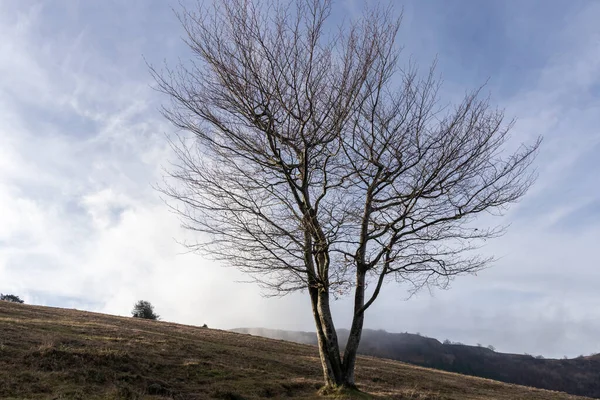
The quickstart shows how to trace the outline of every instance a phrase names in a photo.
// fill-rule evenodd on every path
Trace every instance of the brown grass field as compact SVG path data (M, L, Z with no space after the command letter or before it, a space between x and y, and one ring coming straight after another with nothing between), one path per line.
M317 394L322 378L316 347L217 330L157 321L142 320L73 310L16 304L0 301L0 399L222 399L235 400L265 398L308 399L323 398ZM400 362L360 356L357 367L357 382L362 392L352 398L371 399L457 400L501 399L511 400L526 399L581 399L585 398L412 366ZM338 394L332 398L349 398L348 395Z

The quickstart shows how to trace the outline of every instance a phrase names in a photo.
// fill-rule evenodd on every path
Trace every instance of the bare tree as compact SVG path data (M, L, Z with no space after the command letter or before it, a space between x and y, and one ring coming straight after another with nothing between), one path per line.
M396 38L400 22L389 9L370 9L360 18L334 30L326 23L331 13L331 0L268 1L224 0L214 7L179 13L193 57L174 69L151 70L161 91L169 96L171 104L163 109L164 115L183 132L171 141L178 158L161 190L176 201L168 203L181 217L185 228L200 233L198 242L187 246L246 272L271 293L280 295L306 289L311 299L326 387L355 386L354 367L366 310L374 303L387 279L409 283L414 291L424 287L445 287L454 276L481 270L491 261L472 252L486 239L500 235L502 228L474 229L472 222L479 213L499 213L524 195L535 178L528 170L540 142L522 146L513 153L505 154L511 122L505 123L503 112L491 108L478 91L468 94L456 107L440 106L433 68L421 75L415 68L401 69ZM354 292L354 315L349 338L342 357L330 309L331 297Z

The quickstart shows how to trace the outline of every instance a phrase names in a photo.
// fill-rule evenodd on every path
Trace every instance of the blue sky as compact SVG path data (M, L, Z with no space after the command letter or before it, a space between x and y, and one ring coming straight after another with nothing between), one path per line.
M156 110L165 99L151 88L152 81L144 60L159 66L164 60L172 65L190 55L181 40L182 31L170 8L179 8L177 1L7 1L0 2L0 241L0 292L16 293L30 303L127 315L136 299L149 299L165 320L224 328L255 326L302 330L313 330L308 299L301 294L279 299L264 299L255 286L239 283L245 276L184 251L174 240L186 237L175 216L169 213L153 187L172 156L162 134L173 131ZM600 243L600 29L600 1L516 1L405 1L403 25L398 40L405 45L404 54L426 68L436 56L444 83L443 97L449 101L486 82L494 103L518 120L513 131L514 144L544 135L544 142L536 164L540 180L520 204L509 211L504 221L511 224L507 235L488 244L483 251L500 257L492 269L454 281L451 290L421 293L407 301L402 287L388 285L367 316L366 325L379 330L419 332L435 338L494 346L500 351L560 357L600 352L600 262L597 254ZM362 1L337 1L335 18L359 16ZM348 327L350 315L347 299L335 303L337 326Z

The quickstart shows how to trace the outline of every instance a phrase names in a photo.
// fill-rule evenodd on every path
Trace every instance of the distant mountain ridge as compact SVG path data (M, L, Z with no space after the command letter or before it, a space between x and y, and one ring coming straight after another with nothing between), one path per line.
M572 359L544 359L526 355L499 353L484 347L455 344L444 344L435 339L408 333L391 333L381 330L364 329L358 353L397 360L417 365L523 385L566 392L572 394L600 398L600 354ZM238 328L231 331L306 344L317 344L316 334L312 332L287 331L261 328ZM341 346L347 341L349 330L342 329L337 332Z

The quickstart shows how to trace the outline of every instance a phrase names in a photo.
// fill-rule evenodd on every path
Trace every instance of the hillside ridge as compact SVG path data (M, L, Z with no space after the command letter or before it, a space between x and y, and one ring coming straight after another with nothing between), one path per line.
M0 302L0 399L225 399L234 400L267 398L318 399L317 390L323 384L317 348L313 346L274 340L231 332L166 322L145 320L72 310ZM502 400L572 400L585 398L427 369L394 361L361 356L357 365L357 381L366 399L473 400L493 399Z

